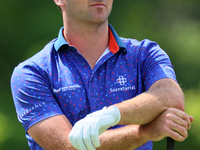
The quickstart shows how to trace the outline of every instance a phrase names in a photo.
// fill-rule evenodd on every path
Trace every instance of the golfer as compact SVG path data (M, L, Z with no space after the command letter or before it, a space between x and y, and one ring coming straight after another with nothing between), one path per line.
M59 7L62 13L63 21L63 27L59 30L58 37L49 42L43 49L33 56L18 65L14 70L11 79L11 87L15 106L19 122L21 122L25 130L27 140L31 150L73 150L77 149L82 150L131 150L135 149L140 150L152 150L153 146L152 141L159 141L166 137L170 137L177 141L184 141L188 136L187 130L191 127L192 117L184 113L184 96L178 83L170 60L167 54L160 47L157 43L146 39L141 41L119 37L113 26L108 23L108 18L112 10L113 0L54 0L55 4Z

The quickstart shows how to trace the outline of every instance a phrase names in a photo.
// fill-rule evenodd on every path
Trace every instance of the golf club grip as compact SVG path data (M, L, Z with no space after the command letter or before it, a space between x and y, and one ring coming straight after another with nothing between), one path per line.
M174 150L174 146L175 142L172 138L168 137L167 138L167 150Z

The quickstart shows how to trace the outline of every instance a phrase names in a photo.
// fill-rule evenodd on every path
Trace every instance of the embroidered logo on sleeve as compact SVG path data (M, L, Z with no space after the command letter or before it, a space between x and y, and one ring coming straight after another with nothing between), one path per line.
M28 114L34 110L42 107L45 106L45 102L41 103L39 103L32 106L31 108L27 109L24 110L20 117L23 117Z
M53 89L53 92L57 93L61 91L62 92L68 91L77 90L79 88L81 88L81 86L77 84L75 85L73 85L62 87L58 89Z

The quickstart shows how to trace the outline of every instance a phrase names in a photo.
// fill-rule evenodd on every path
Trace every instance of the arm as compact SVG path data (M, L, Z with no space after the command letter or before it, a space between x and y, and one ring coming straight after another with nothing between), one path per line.
M69 133L72 128L72 125L64 115L56 115L58 116L51 117L42 121L37 123L31 127L27 130L28 134L42 147L46 150L69 150L75 150L75 148L73 148L70 142L68 137Z
M71 130L72 126L68 120L63 114L63 112L57 102L51 89L51 88L46 71L40 67L44 65L38 65L34 62L30 62L27 65L25 61L19 65L14 71L11 80L11 85L14 103L16 108L18 119L22 124L25 129L27 138L29 140L31 149L36 149L37 145L32 141L31 137L41 146L45 149L49 150L50 149L54 149L58 150L63 149L69 149L73 150L73 149L68 139L68 134ZM42 60L40 59L37 57L38 60Z
M137 148L142 145L148 141L148 138L145 133L144 130L141 130L140 125L130 125L116 129L110 130L108 130L99 136L100 142L101 143L100 147L97 148L97 150L112 150L110 149L119 150L132 150Z
M181 133L182 137L178 135L171 135L168 133L172 130L167 131L163 129L165 122L166 117L162 115L162 116L157 118L152 122L147 125L139 126L141 125L131 125L117 129L113 130L109 130L100 135L99 137L101 144L102 145L98 148L99 150L104 149L110 149L111 147L117 150L118 149L129 149L129 148L133 149L138 147L143 144L149 140L153 140L157 141L167 136L171 136L172 137L176 140L180 141L184 140L187 136L187 131L185 130L189 128L189 127L184 129L179 126L177 130L177 132ZM32 126L28 131L28 133L32 136L34 140L44 148L48 150L52 149L56 149L60 150L65 149L69 149L73 150L74 149L71 144L68 137L70 131L71 131L72 127L70 123L67 118L63 115L59 115L57 116L51 117L40 122ZM187 123L190 127L190 123L188 120L186 114L186 117L182 120L187 120L186 122L180 124L184 124L180 126L185 126ZM158 125L158 122L161 122L162 120L163 124ZM152 90L154 86L155 84L149 89ZM165 110L159 109L160 111L164 111ZM163 107L168 110L167 108ZM159 132L156 131L159 130Z
M149 89L148 91L140 95L129 100L123 102L115 105L119 108L121 115L121 119L119 123L120 124L146 124L152 121L153 120L160 114L164 111L169 108L175 108L179 109L183 111L184 109L184 97L181 89L177 83L174 80L170 79L161 79L153 84Z
M119 150L123 149L126 150L131 150L136 148L140 146L150 140L155 141L159 141L166 137L170 137L177 141L184 141L188 136L187 130L190 129L193 118L182 111L178 109L173 108L169 108L153 121L151 123L144 125L127 125L127 126L112 130L108 130L99 136L100 143L101 143L100 147L97 148L97 150L108 150L112 149ZM87 148L83 146L77 149L84 149L82 150L90 149L94 149L86 141L85 143ZM76 141L77 144L81 141Z
M191 122L193 122L193 117L183 112L178 109L173 108L169 108L153 121L151 123L144 125L130 125L114 130L109 130L103 133L103 134L99 136L101 142L101 146L96 149L101 150L101 148L105 150L110 149L120 150L122 149L127 150L131 150L136 148L140 146L150 140L153 141L159 141L166 137L170 137L177 141L181 142L185 140L188 136L188 134L187 130L191 128Z
M178 141L183 141L188 136L187 131L190 127L193 120L192 117L177 109L168 109L152 122L146 125L129 125L118 129L108 130L99 136L101 145L97 150L108 150L112 149L119 150L123 149L125 150L134 149L145 143L150 140L157 141L161 140L165 137L169 136ZM42 146L46 150L54 150L52 149L61 150L76 150L72 146L69 140L68 136L70 131L72 127L70 123L67 118L63 115L59 115L44 120L36 124L29 129L28 132L38 144Z
M51 117L40 122L34 125L27 131L30 136L42 147L46 150L75 150L75 149L71 144L68 137L70 131L72 127L70 123L67 118L63 115L59 115L57 116ZM102 146L97 149L101 150L106 149L117 149L115 150L127 149L131 147L132 149L138 147L147 141L147 140L142 132L139 132L139 125L132 125L124 127L117 129L105 131L100 137L101 145Z
M141 125L141 129L150 137L150 140L155 141L159 141L166 137L170 137L175 140L180 142L185 140L188 136L187 130L191 128L191 123L192 123L194 119L193 117L178 109L174 108L169 108L159 116L153 121L150 123L145 125Z

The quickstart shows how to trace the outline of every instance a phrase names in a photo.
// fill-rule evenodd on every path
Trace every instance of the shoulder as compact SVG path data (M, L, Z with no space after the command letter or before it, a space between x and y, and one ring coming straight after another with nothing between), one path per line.
M135 48L140 49L146 49L154 47L159 47L159 45L154 41L152 41L148 39L144 39L140 41L135 39L127 38L125 38L121 37L121 39L125 45L127 49L128 50L137 49Z
M157 42L149 40L150 39L144 39L140 41L135 39L125 38L121 38L121 39L123 42L127 51L127 54L131 55L131 54L135 56L136 57L148 57L154 55L164 55L168 57L168 55L166 53L160 46Z
M28 74L29 75L34 74L39 75L39 74L43 75L47 73L47 72L50 68L48 67L51 67L52 57L54 58L56 54L55 47L54 49L54 44L56 40L57 39L54 39L44 46L44 48L31 57L24 61L20 63L14 68L13 72L12 77L14 77L14 75L18 75L23 76Z

